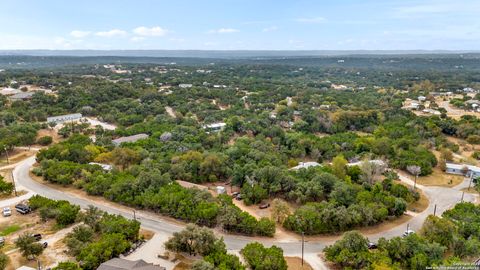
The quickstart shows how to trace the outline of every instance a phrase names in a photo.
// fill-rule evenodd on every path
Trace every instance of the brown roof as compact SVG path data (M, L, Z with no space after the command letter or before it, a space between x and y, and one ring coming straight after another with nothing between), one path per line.
M167 270L165 269L167 268L149 263L148 263L142 260L132 261L124 259L116 258L114 258L101 264L97 269L98 270Z

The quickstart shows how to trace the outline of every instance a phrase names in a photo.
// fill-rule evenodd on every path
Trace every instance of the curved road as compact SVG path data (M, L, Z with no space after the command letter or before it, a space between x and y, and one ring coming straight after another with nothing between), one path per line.
M15 180L19 189L23 188L48 198L66 200L73 204L77 204L83 208L93 205L103 210L113 214L118 214L133 219L133 210L125 207L120 207L112 203L103 203L94 201L67 193L58 190L34 181L29 174L30 169L35 162L35 156L18 163L13 172ZM461 189L468 187L469 179L465 179L463 183L453 188L437 187L430 187L418 185L416 186L423 191L430 200L430 205L426 210L413 216L408 222L411 229L417 230L422 226L423 222L428 215L433 213L434 205L437 205L437 215L439 215L461 201L462 195ZM281 240L262 238L256 238L241 236L224 234L223 236L228 249L233 250L239 250L248 243L254 241L259 241L266 245L271 245L275 244L283 249L286 255L297 256L301 253L301 240L294 238L285 240ZM145 211L136 211L136 216L140 221L143 227L155 232L171 234L182 229L183 225L165 219L158 215ZM336 239L322 240L307 239L305 246L306 259L316 257L314 254L321 252L325 246L333 243ZM406 229L406 224L402 224L388 230L366 235L370 239L374 241L381 237L389 238L401 235ZM476 197L472 194L464 193L464 201L475 201ZM408 184L413 184L412 180L405 176L401 176L400 180Z

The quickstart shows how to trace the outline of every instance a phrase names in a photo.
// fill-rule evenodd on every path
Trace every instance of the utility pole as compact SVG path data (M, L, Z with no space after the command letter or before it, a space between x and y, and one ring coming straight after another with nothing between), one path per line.
M416 189L416 185L418 176L418 172L416 175L415 173L415 178L414 185L413 189L415 190Z
M473 172L472 175L471 174L469 185L467 190L470 190L473 179Z
M301 261L302 259L301 263L303 268L304 262L304 233L302 230L302 256Z
M132 212L133 210L133 219L136 220L136 212L133 208Z
M462 193L461 202L465 201L464 200L464 196L465 192L463 191Z
M436 212L437 206L435 203L434 207L434 211L433 215L436 216Z
M14 177L13 170L11 171L11 175L14 191L14 195L17 197L18 196L17 193L15 181Z
M7 160L7 164L11 164L9 162L9 157L8 152L6 146L4 146L4 148L6 155Z

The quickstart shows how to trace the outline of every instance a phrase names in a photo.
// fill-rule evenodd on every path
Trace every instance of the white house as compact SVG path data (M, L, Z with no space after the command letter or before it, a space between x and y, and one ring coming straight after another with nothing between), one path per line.
M290 170L294 170L305 169L312 167L315 167L320 166L322 165L316 162L300 162L297 166L290 168Z
M373 159L375 160L370 160L367 162L371 163L375 164L375 165L383 167L387 167L387 165L383 160L377 159ZM360 161L356 162L352 162L347 164L347 166L360 166L364 161Z
M150 136L148 134L140 133L142 134L131 135L133 136L122 137L112 140L112 142L115 146L119 146L120 145L123 143L130 142L135 142L142 139L146 139Z
M226 125L227 124L223 122L219 122L219 123L208 124L203 126L204 129L208 132L217 132L222 130Z
M473 176L474 177L479 177L480 175L480 168L476 166L463 164L446 163L446 173L462 175L469 177Z
M179 87L182 88L190 88L194 85L190 84L179 84Z
M69 121L76 121L81 119L82 118L82 114L80 113L76 113L74 114L61 115L59 116L47 117L47 122L50 123L61 123Z
M103 167L101 168L105 171L111 171L113 168L113 166L108 164L99 163L93 162L88 163L91 165L97 165L101 167Z

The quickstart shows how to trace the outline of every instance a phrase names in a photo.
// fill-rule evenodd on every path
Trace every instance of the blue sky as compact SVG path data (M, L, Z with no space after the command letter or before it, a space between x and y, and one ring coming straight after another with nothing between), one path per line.
M193 49L216 50L354 50L360 49L375 50L410 50L417 49L480 50L480 0L474 0L318 0L275 0L168 0L82 0L76 1L54 0L0 0L0 49Z

